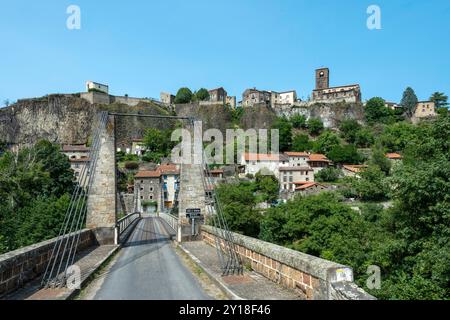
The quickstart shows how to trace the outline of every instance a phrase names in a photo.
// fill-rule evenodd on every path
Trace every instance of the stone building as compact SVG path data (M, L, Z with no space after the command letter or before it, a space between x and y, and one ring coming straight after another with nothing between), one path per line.
M180 171L178 165L169 164L167 165L162 165L157 169L161 175L161 182L163 199L163 205L162 210L172 209L175 205L177 192L179 191L180 175Z
M172 93L161 92L160 95L160 101L165 104L167 105L171 105L174 104L175 99L175 95L170 94Z
M244 91L243 95L242 106L245 107L253 107L254 105L261 104L265 104L268 106L272 105L271 104L272 94L268 91L256 90L258 89L254 88L252 89L248 89Z
M420 120L433 118L437 116L436 107L435 108L435 103L431 101L421 101L423 102L418 102L414 114L412 118L413 123L416 123L420 121Z
M285 152L285 154L289 159L289 166L294 167L308 166L308 162L310 155L309 153L305 152Z
M242 155L241 164L243 166L245 166L245 175L255 175L259 172L268 172L276 177L279 177L279 170L281 167L285 167L289 166L289 159L286 155L282 154L260 154L246 153Z
M317 89L313 90L312 97L313 102L324 103L336 103L340 102L355 103L361 103L361 92L359 84L348 85L335 87L330 87L330 72L328 68L322 68L316 70L316 88Z
M331 164L331 162L325 155L321 154L310 154L309 157L308 161L307 161L309 166L314 170L314 174L319 172L325 168L328 168Z
M210 96L209 101L212 102L220 102L224 104L226 104L227 100L227 91L222 87L214 89L208 91Z
M86 84L86 91L88 92L95 91L107 94L109 94L109 86L104 84L97 83L92 81L87 81Z
M144 212L145 203L155 202L158 209L162 208L161 178L161 173L158 169L154 171L142 171L138 172L135 176L135 190L138 190L138 207Z
M226 99L226 104L230 105L231 107L231 108L235 109L237 107L236 96L227 96Z
M271 107L287 105L292 106L297 102L297 94L295 90L281 92L271 91L258 90L255 88L251 89L247 89L243 94L242 106L247 107L252 107L258 104L265 104Z
M296 183L305 182L314 182L314 170L310 167L307 166L303 167L294 166L296 167L279 167L280 176L279 174L280 187L282 191L289 191L294 192L296 189Z
M297 101L297 94L295 90L290 90L292 91L278 92L273 91L271 92L272 96L271 103L272 106L281 105L286 105L293 106Z

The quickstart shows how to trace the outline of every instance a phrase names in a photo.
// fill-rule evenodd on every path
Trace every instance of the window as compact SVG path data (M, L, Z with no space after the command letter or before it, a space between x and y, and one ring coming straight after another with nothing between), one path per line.
M148 197L150 198L148 199L153 200L153 196L152 195Z

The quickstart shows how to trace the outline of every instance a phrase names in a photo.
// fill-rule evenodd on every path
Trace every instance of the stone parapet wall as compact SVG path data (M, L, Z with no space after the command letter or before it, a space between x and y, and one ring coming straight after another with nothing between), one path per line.
M57 237L43 242L26 247L1 255L0 256L0 298L20 288L25 284L39 277L44 273L52 253L54 246L57 241ZM95 245L96 243L94 233L90 230L86 229L81 232L80 240L78 246L78 250L83 250ZM72 239L76 234L66 236Z
M309 300L336 300L338 299L343 300L358 299L365 300L373 298L353 283L353 270L346 266L309 255L293 250L256 239L233 233L233 237L236 244L236 249L246 265L250 266L253 270L267 278L287 288L299 290L303 292ZM218 229L206 225L202 227L202 240L214 247L216 244L215 237L221 238Z

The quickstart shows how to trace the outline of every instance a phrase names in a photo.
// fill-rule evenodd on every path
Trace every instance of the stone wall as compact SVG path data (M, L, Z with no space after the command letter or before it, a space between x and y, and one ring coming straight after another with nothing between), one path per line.
M373 298L353 283L353 270L349 267L266 242L234 233L233 235L238 253L242 257L245 264L250 266L255 271L267 278L287 288L299 290L303 292L310 300L333 300L337 299L344 300L368 300ZM216 228L208 226L202 226L202 237L205 242L213 246L216 244L215 238L220 235Z
M13 251L0 256L0 298L18 289L27 283L39 277L44 273L50 258L54 246L58 238L55 238L50 240L46 241ZM78 250L83 250L96 244L94 235L91 230L82 230ZM74 234L67 236L72 238Z

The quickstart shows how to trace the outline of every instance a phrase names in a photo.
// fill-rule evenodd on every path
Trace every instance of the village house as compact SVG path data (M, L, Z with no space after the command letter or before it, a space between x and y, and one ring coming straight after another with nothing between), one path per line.
M242 105L245 107L252 107L259 104L265 104L266 106L273 107L280 105L289 105L291 106L295 104L297 100L297 94L295 90L280 92L260 90L254 89L248 89L244 91L243 96Z
M296 186L295 191L295 195L300 195L304 196L318 194L322 192L330 190L329 189L329 188L322 184L315 182L302 182L298 183L295 183Z
M223 104L226 104L227 100L227 91L222 87L214 89L208 91L210 96L209 99L210 102L219 102Z
M309 166L308 163L309 157L310 157L309 153L303 152L287 152L283 153L289 158L289 166L294 167Z
M328 68L321 68L316 70L316 87L312 94L312 98L313 102L318 103L336 103L340 102L353 103L361 103L361 93L360 86L357 84L334 87L330 87L330 72Z
M280 173L279 178L281 191L289 191L294 192L296 188L296 183L303 182L314 182L314 170L309 167L300 167L296 166L294 167L280 167L279 170Z
M245 167L245 175L255 175L261 171L268 171L276 177L279 177L279 168L289 166L289 159L286 155L282 154L263 154L243 153L241 161L241 165Z
M176 199L176 195L179 190L179 185L180 171L177 165L170 164L168 165L161 165L157 170L161 173L161 178L163 197L163 203L164 207L161 209L172 209L175 204Z
M326 168L328 168L331 164L332 163L325 155L321 154L310 154L308 159L307 162L309 166L313 169L315 174Z
M280 92L270 91L271 95L271 106L283 105L287 105L292 106L297 100L297 94L295 90L291 90L291 91Z
M255 88L251 89L249 89L245 90L243 94L242 105L244 107L252 107L256 105L263 104L267 106L271 106L271 92L268 91L258 90Z
M161 184L161 173L158 169L153 171L142 171L138 172L135 176L135 184L134 188L137 190L138 202L138 207L143 213L145 210L145 203L155 202L157 205L157 209L162 209Z
M437 116L436 107L435 108L435 103L431 101L423 101L418 103L415 110L415 111L413 115L412 120L413 123L417 123L421 120L433 118Z
M146 147L145 147L143 139L136 138L132 140L131 153L131 154L141 156L146 153Z
M70 164L71 168L74 172L75 177L77 182L81 182L82 180L86 181L86 178L83 178L82 174L84 171L86 176L87 172L86 169L84 169L90 160L90 148L85 145L63 145L61 151L62 153L66 155L69 159Z

